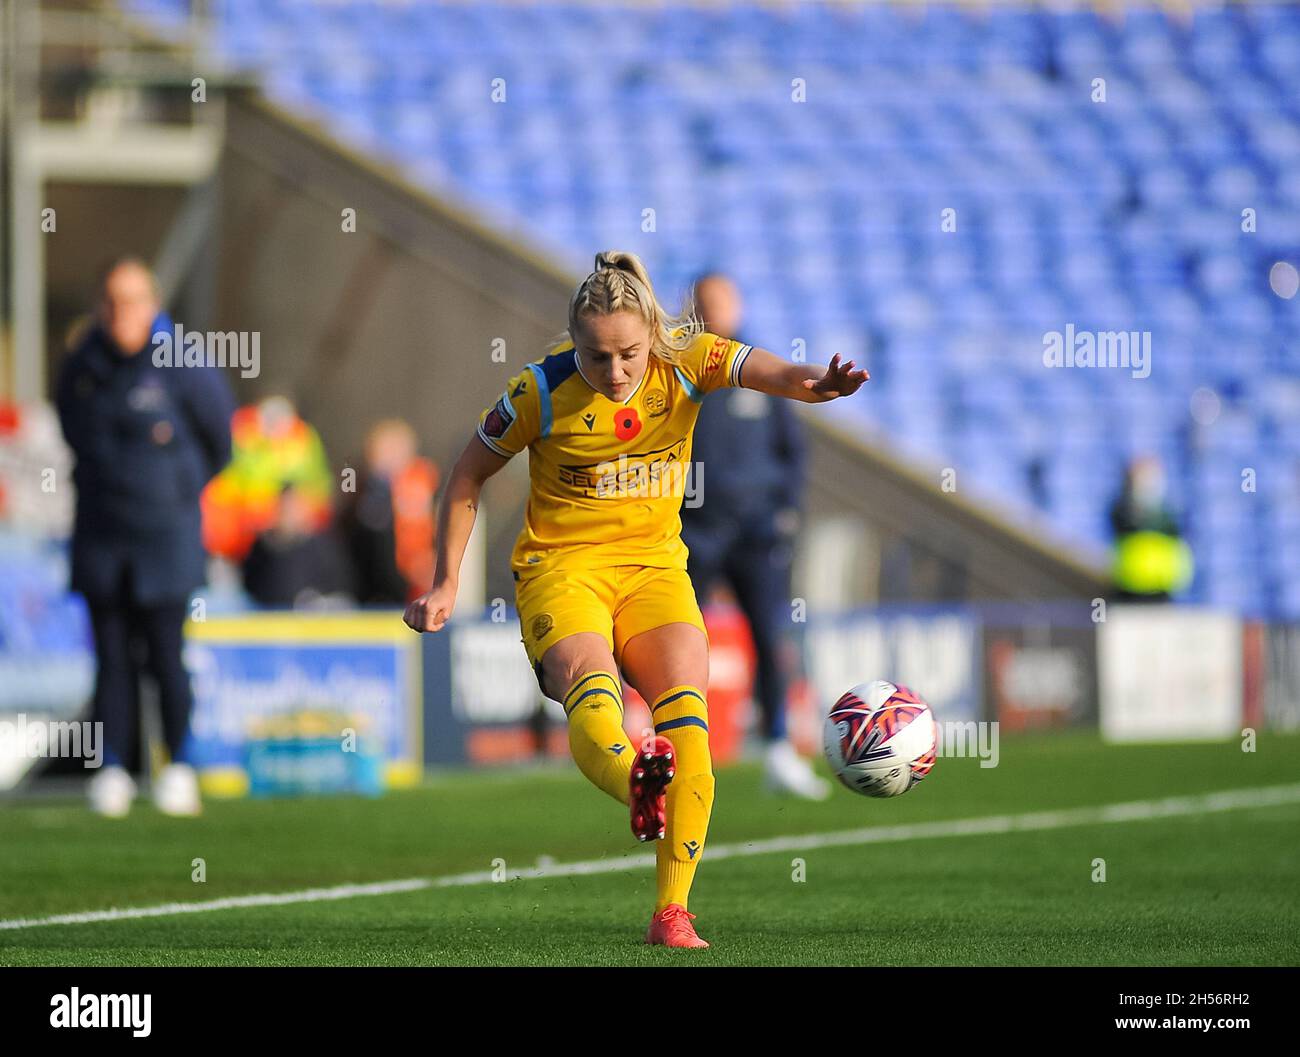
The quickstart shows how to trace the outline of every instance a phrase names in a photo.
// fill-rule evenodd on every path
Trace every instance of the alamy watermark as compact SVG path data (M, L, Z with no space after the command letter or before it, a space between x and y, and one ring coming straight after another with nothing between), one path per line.
M1143 379L1149 377L1151 370L1151 331L1103 331L1077 330L1073 324L1067 324L1064 331L1046 331L1043 336L1043 365L1050 368L1118 368L1131 370L1133 379Z
M981 769L997 767L1000 756L999 747L999 722L969 722L947 721L940 723L936 720L936 756L947 758L979 757Z
M16 723L6 720L0 721L0 756L22 756L30 759L51 758L79 758L83 760L83 767L89 769L102 767L104 742L102 722L42 720L29 721L26 713L18 713Z
M204 366L224 368L238 367L243 378L256 378L260 373L260 331L186 331L181 323L176 323L172 332L160 331L154 335L152 361L156 367L191 367Z
M625 454L620 454L618 459L600 463L595 469L594 494L600 498L619 498L630 497L647 498L682 497L684 507L693 509L702 505L704 468L702 463L691 464L672 459L632 460Z
M52 1028L94 1028L131 1029L133 1037L148 1037L151 1032L151 994L120 993L116 994L82 993L78 987L72 987L69 993L56 993L51 998L49 1023Z

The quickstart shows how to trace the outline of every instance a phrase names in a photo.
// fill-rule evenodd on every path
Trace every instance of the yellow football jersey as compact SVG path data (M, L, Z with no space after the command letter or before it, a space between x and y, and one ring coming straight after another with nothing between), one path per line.
M517 580L557 569L587 569L629 564L666 568L685 568L687 551L680 537L680 510L686 489L693 430L704 395L722 387L737 386L750 346L709 333L698 334L674 366L652 356L637 388L621 403L608 398L585 380L572 342L528 366L510 380L500 399L481 414L476 432L482 443L506 458L528 448L531 488L523 527L510 560Z

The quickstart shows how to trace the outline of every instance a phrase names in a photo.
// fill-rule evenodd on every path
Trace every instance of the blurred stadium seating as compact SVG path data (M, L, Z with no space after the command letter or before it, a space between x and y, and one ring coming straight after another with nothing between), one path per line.
M1128 457L1151 450L1170 467L1199 567L1190 597L1257 615L1300 617L1300 304L1269 291L1270 265L1300 251L1300 9L1270 6L1207 8L1184 20L1147 8L1114 19L1095 12L995 5L985 11L928 4L921 12L876 5L599 6L226 0L213 5L220 51L233 65L261 72L273 100L324 119L342 136L553 249L558 258L581 269L591 248L626 243L627 217L654 207L658 230L637 247L664 284L682 286L701 266L727 266L749 293L749 338L780 350L801 336L812 355L865 353L873 374L873 407L898 409L872 425L913 456L964 473L975 491L1013 517L1040 512L1066 540L1097 544L1108 539L1106 511ZM1139 380L1125 370L1044 371L1043 333L1065 327L1151 332L1152 376ZM179 0L132 0L127 7L164 34L183 17ZM501 77L514 107L491 104L492 79ZM807 103L790 105L793 78L805 80ZM1256 470L1258 491L1242 491L1241 471ZM956 232L940 229L943 209L956 210ZM1189 403L1199 389L1207 411L1194 420ZM1094 78L1105 78L1105 102L1094 101ZM1254 210L1257 231L1242 231L1245 209Z

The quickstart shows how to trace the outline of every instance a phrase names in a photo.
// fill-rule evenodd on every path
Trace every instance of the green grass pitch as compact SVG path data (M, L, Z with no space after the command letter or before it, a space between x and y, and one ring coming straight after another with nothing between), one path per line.
M690 904L708 951L670 951L641 944L654 896L652 869L486 883L385 895L82 924L0 929L0 965L1297 965L1300 954L1300 802L1183 816L993 834L930 837L703 861ZM489 870L498 858L509 868L532 867L543 855L563 864L645 851L631 839L623 809L591 788L570 765L508 772L437 775L420 787L374 800L210 801L201 820L168 820L144 802L121 823L93 818L79 801L9 802L0 807L0 919L6 920ZM1004 738L997 768L979 768L977 760L942 758L924 784L897 800L872 801L841 790L825 805L768 797L753 764L720 770L710 844L1138 801L1300 783L1300 735L1263 733L1253 754L1234 742L1169 746L1104 747L1093 733ZM206 863L206 882L191 881L193 860ZM1105 860L1106 881L1093 881L1096 859Z

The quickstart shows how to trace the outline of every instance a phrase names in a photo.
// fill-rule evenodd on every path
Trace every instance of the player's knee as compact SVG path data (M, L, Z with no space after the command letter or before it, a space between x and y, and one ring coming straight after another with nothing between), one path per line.
M544 691L558 700L564 700L580 680L593 673L602 672L610 676L616 692L621 693L621 683L617 675L612 656L600 648L605 645L599 636L588 636L584 634L562 640L546 652L539 664L545 685ZM590 637L594 642L581 641Z

